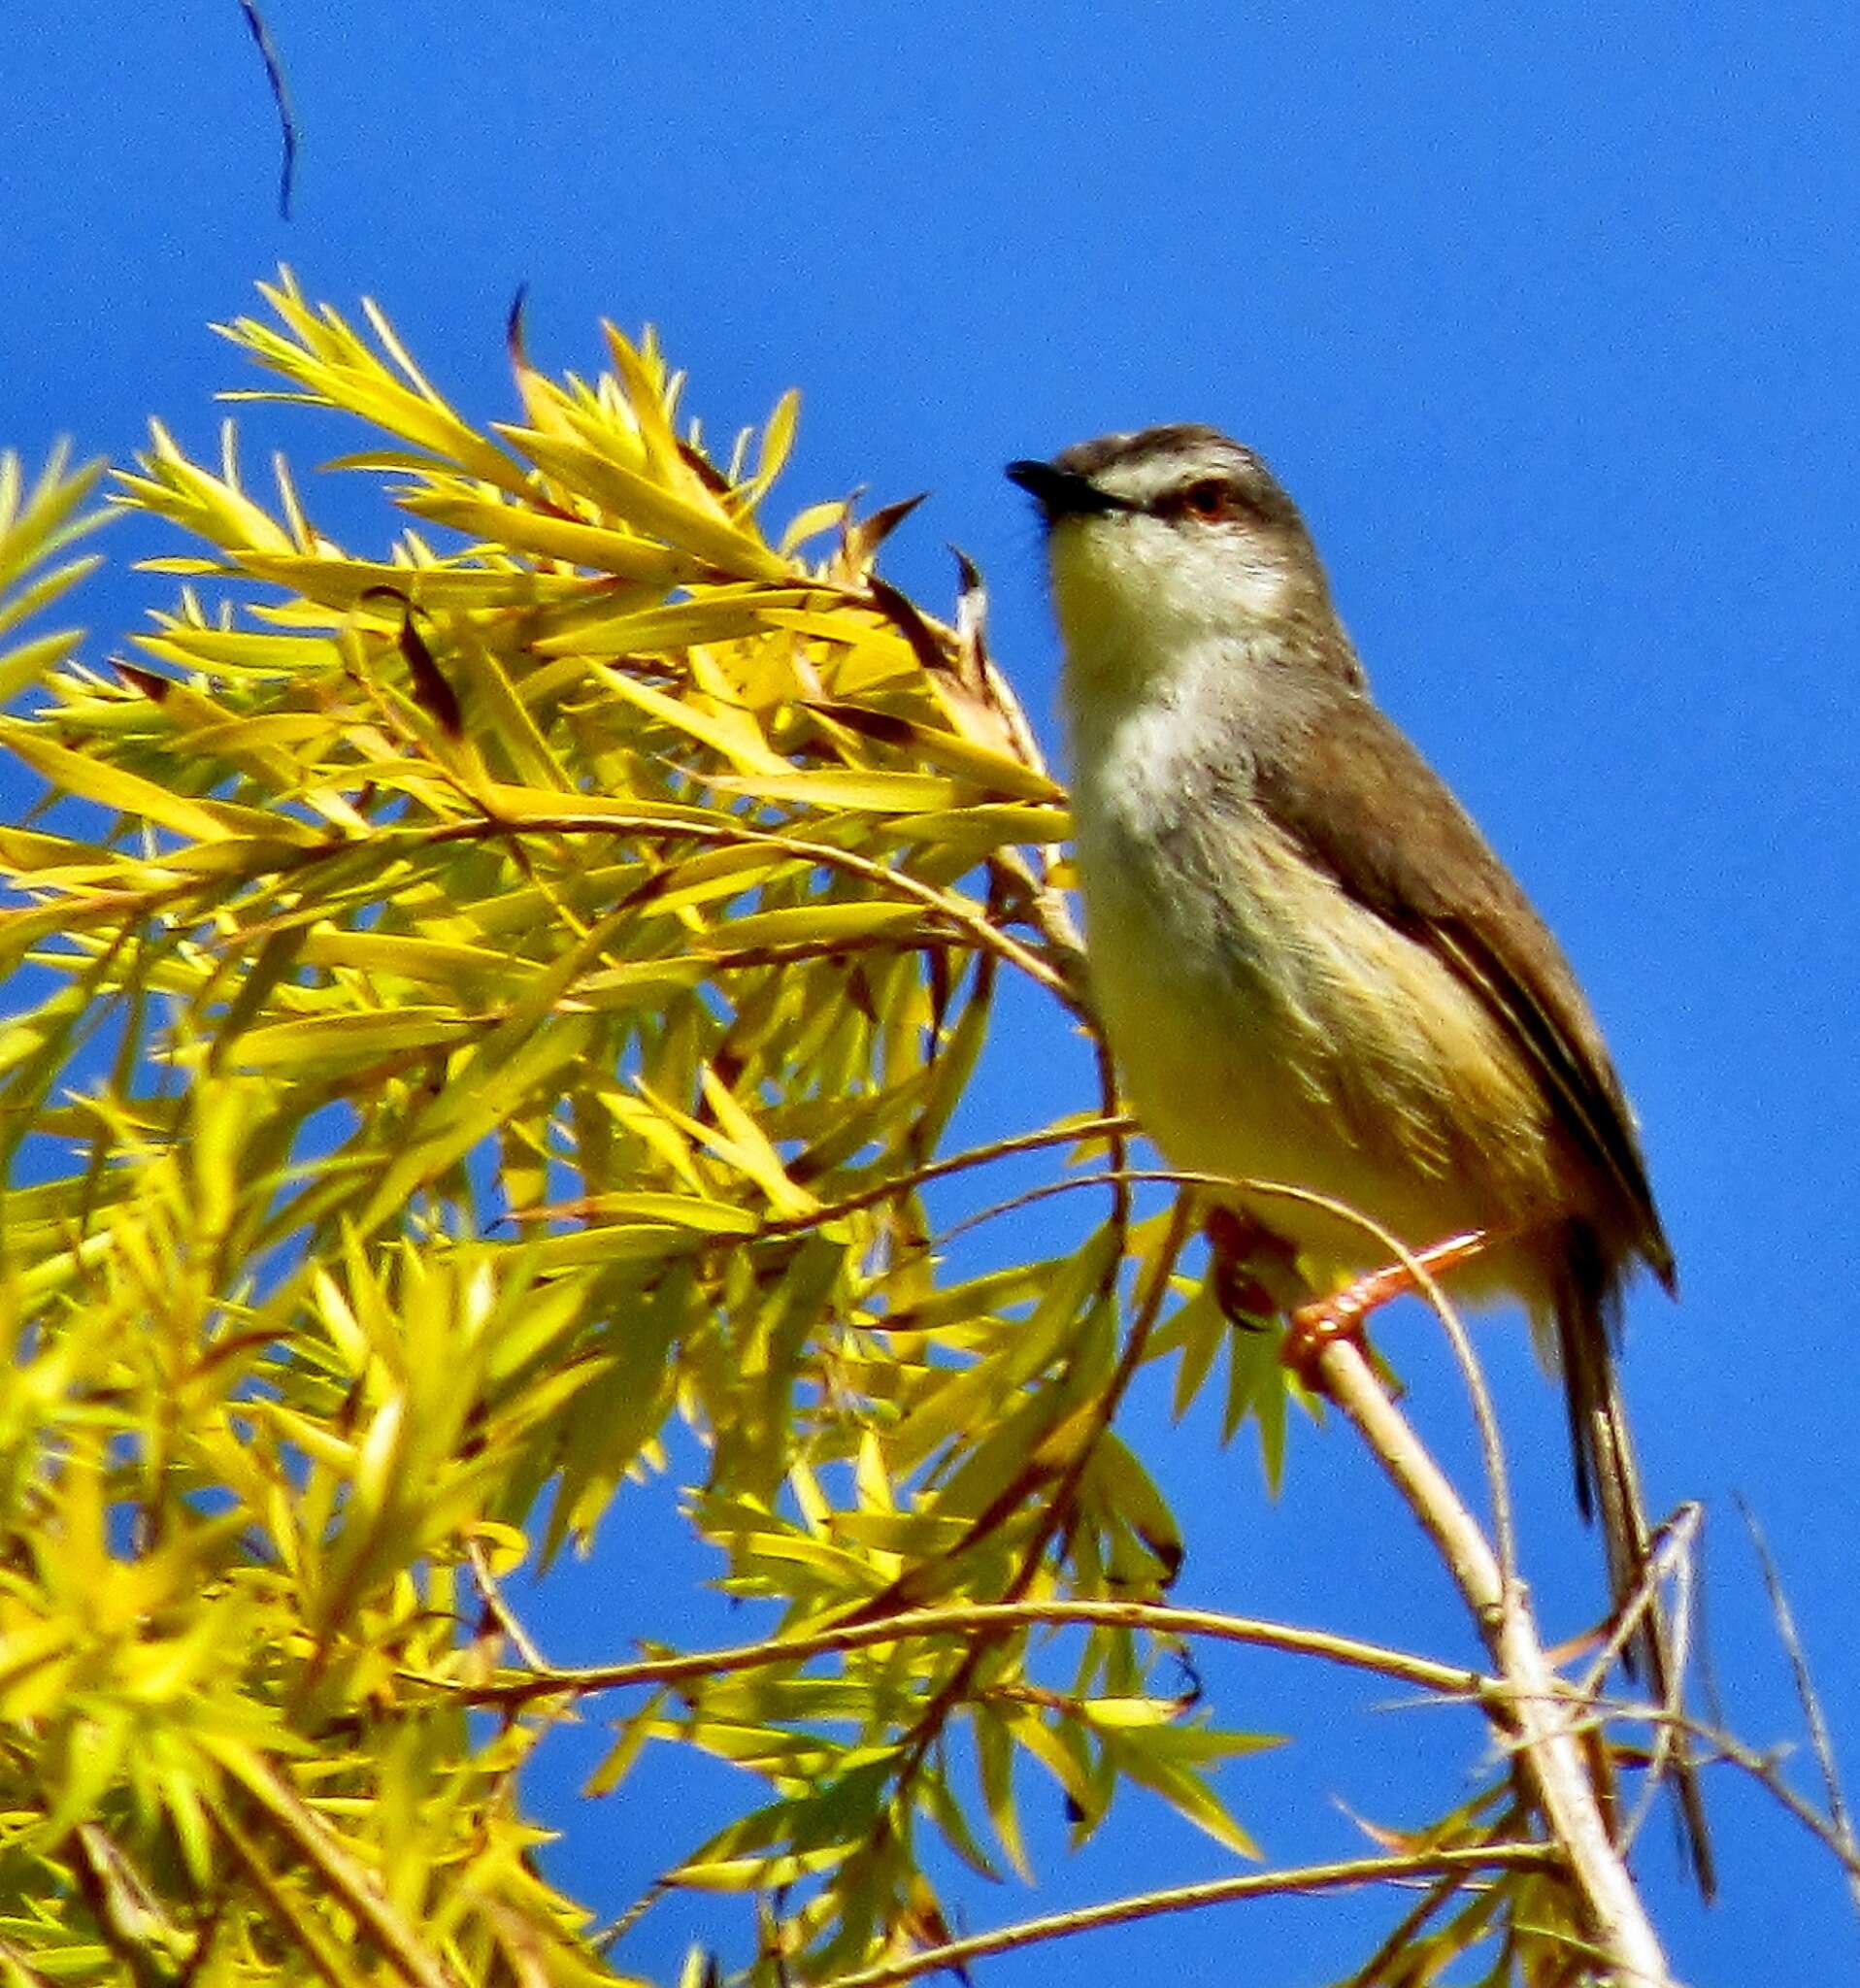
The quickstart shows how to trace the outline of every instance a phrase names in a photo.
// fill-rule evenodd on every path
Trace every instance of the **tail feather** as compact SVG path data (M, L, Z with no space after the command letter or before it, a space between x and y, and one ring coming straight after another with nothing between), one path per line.
M1614 1358L1618 1335L1618 1280L1592 1231L1583 1226L1572 1234L1565 1279L1556 1299L1555 1321L1571 1431L1577 1500L1585 1520L1600 1519L1611 1595L1618 1608L1638 1594L1646 1578L1651 1555L1651 1534ZM1702 1894L1709 1901L1715 1896L1716 1879L1700 1784L1682 1737L1667 1736L1681 1844ZM1661 1706L1676 1703L1677 1671L1670 1624L1656 1590L1623 1654L1624 1666Z

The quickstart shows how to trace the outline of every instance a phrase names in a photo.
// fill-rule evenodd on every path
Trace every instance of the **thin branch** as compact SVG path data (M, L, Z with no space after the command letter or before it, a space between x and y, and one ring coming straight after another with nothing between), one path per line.
M1855 1875L1860 1857L1834 1753L1831 1735L1778 1572L1764 1536L1748 1505L1740 1496L1738 1506L1759 1564L1777 1633L1789 1662L1795 1689L1827 1798L1827 1814L1834 1840L1848 1874L1849 1894L1860 1910L1860 1876Z
M621 836L669 841L687 840L719 846L762 845L881 885L942 913L976 947L995 952L1051 993L1069 1011L1081 1016L1077 996L1058 972L990 921L983 911L965 899L926 883L896 867L828 844L736 822L670 821L655 815L585 814L570 809L510 820L496 814L489 801L480 800L487 811L484 818L434 824L411 831L382 831L378 838L348 838L309 854L345 855L368 840L409 840L423 845L531 834Z
M1012 1629L1077 1625L1141 1630L1160 1636L1193 1637L1313 1657L1385 1676L1447 1698L1475 1702L1502 1687L1480 1672L1350 1638L1264 1620L1161 1604L1131 1602L1041 1600L919 1608L806 1635L608 1666L551 1670L473 1685L408 1670L399 1674L465 1704L509 1706L566 1693L587 1695L623 1688L658 1686L790 1663L924 1637L977 1634Z
M1462 1373L1475 1420L1491 1505L1497 1556L1505 1582L1516 1582L1515 1525L1503 1440L1492 1399L1464 1324L1424 1259L1392 1233L1342 1200L1294 1184L1249 1179L1230 1183L1245 1189L1249 1198L1283 1200L1313 1209L1357 1227L1405 1271L1413 1287L1440 1322Z
M1218 1176L1182 1173L1163 1168L1113 1167L1098 1169L1042 1184L965 1216L939 1233L934 1242L940 1247L987 1223L1021 1211L1032 1206L1084 1188L1104 1186L1118 1194L1132 1185L1160 1184L1183 1186L1228 1184Z
M326 1988L361 1988L362 1977L350 1971L347 1961L323 1928L299 1907L288 1887L265 1861L256 1845L220 1803L209 1804L208 1817L247 1874L272 1917L274 1928L281 1928L296 1941L298 1948Z
M1564 1855L1590 1937L1611 1982L1637 1988L1664 1988L1673 1981L1659 1939L1610 1834L1572 1728L1570 1703L1544 1654L1521 1582L1506 1580L1491 1546L1444 1474L1381 1387L1360 1347L1342 1339L1324 1345L1315 1363L1327 1394L1357 1430L1434 1543L1471 1610L1496 1669L1511 1691L1504 1707L1525 1777L1546 1828Z
M1078 1019L1085 1019L1084 1009L1063 974L993 922L982 908L959 894L928 884L897 866L810 838L762 829L742 822L672 821L648 813L582 813L571 809L511 820L496 814L490 801L473 796L487 812L481 817L335 836L286 850L270 850L246 878L185 878L139 891L64 890L64 899L75 921L113 911L147 917L198 897L209 907L218 903L234 885L267 875L287 876L371 848L389 854L438 845L508 839L517 848L528 835L598 836L670 842L689 841L710 846L761 846L874 884L940 914L974 948L993 953L1042 986ZM58 885L43 879L36 886L50 903Z
M1112 1114L1049 1126L1037 1132L1000 1139L902 1173L802 1215L764 1220L757 1235L764 1236L814 1228L915 1190L937 1179L1009 1157L1101 1137L1116 1138L1130 1131L1133 1122L1124 1114Z
M456 1988L456 1977L429 1951L416 1932L386 1895L376 1872L353 1854L338 1834L289 1787L263 1759L236 1745L213 1745L213 1754L327 1887L408 1988Z
M547 1670L548 1662L506 1598L491 1567L482 1540L472 1539L466 1544L466 1556L482 1600L491 1619L515 1649L525 1665L534 1671Z
M1666 1682L1666 1700L1650 1722L1653 1736L1644 1789L1632 1814L1618 1826L1621 1841L1630 1845L1639 1835L1672 1765L1675 1746L1687 1721L1681 1696L1688 1668L1692 1615L1690 1570L1703 1511L1697 1504L1686 1504L1655 1530L1633 1591L1616 1605L1603 1645L1576 1688L1578 1699L1600 1706L1605 1682L1644 1620L1657 1607L1663 1582L1677 1570L1678 1598L1672 1611L1673 1647Z
M1467 1889L1472 1872L1458 1870L1443 1873L1408 1912L1404 1913L1372 1955L1346 1981L1338 1984L1338 1988L1378 1988L1390 1977L1389 1971L1407 1953L1427 1925ZM1506 1832L1522 1826L1523 1816L1515 1805L1495 1824L1492 1834L1495 1840L1504 1841Z
M548 1670L548 1661L507 1599L489 1563L489 1556L482 1540L474 1538L467 1542L466 1555L488 1618L515 1648L524 1664L533 1672ZM528 1729L526 1743L513 1752L494 1777L500 1799L514 1794L522 1772L550 1730L572 1715L573 1700L553 1700Z
M1780 1761L1795 1749L1788 1745L1761 1752L1718 1725L1684 1712L1670 1712L1660 1706L1614 1697L1584 1700L1577 1687L1557 1694L1557 1702L1571 1707L1582 1707L1572 1728L1578 1736L1598 1732L1622 1721L1666 1728L1699 1746L1695 1764L1709 1765L1715 1761L1743 1773L1771 1794L1780 1806L1828 1849L1853 1881L1860 1884L1860 1843L1844 1839L1834 1822L1788 1783L1781 1773ZM1621 1832L1624 1840L1631 1839L1640 1823L1638 1818Z
M1080 1933L1215 1905L1258 1898L1318 1895L1378 1883L1397 1882L1480 1870L1554 1871L1562 1859L1553 1845L1524 1842L1353 1860L1233 1877L1168 1889L1036 1919L935 1946L831 1979L825 1988L883 1988L942 1970L957 1970L976 1960Z
M238 0L260 54L280 120L282 156L279 200L280 218L290 220L298 140L298 130L289 100L283 68L256 0Z
M1092 1038L1102 1110L1106 1116L1117 1113L1119 1104L1114 1068L1107 1041L1101 1031L1093 1030ZM1113 1219L1120 1239L1119 1261L1123 1252L1123 1239L1127 1238L1132 1211L1131 1195L1121 1181L1113 1189ZM1131 1120L1126 1131L1117 1132L1112 1139L1110 1152L1113 1174L1121 1176L1129 1165L1129 1133L1137 1129Z
M1102 1437L1111 1427L1145 1356L1167 1296L1174 1269L1190 1234L1186 1199L1178 1199L1162 1247L1150 1266L1151 1275L1146 1289L1139 1279L1135 1313L1113 1372L1098 1395L1092 1431L1077 1447L1027 1547L1022 1564L1004 1600L1019 1601L1033 1582L1049 1541L1071 1524L1078 1487ZM1121 1199L1113 1209L1118 1243L1098 1295L1101 1301L1113 1296L1127 1242L1127 1210Z
M1850 1893L1860 1905L1860 1845L1844 1826L1838 1825L1788 1784L1781 1773L1777 1755L1756 1750L1719 1727L1688 1716L1674 1723L1711 1754L1753 1779L1837 1858L1845 1872ZM1649 1717L1648 1711L1624 1708L1627 1716Z
M1701 1506L1690 1503L1681 1506L1653 1532L1641 1574L1631 1592L1618 1602L1607 1626L1607 1637L1577 1688L1579 1696L1595 1698L1656 1600L1661 1582L1677 1568L1689 1567L1703 1514ZM1676 1609L1676 1673L1682 1673L1688 1640L1686 1630L1690 1612L1689 1605ZM1678 1712L1677 1706L1666 1707L1669 1713Z

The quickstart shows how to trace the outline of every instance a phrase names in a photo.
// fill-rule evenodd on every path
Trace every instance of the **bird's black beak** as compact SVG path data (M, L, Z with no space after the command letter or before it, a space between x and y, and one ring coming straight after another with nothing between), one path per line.
M1122 500L1109 494L1084 476L1044 460L1022 458L1007 465L1005 475L1035 498L1048 524L1066 516L1089 514L1131 508Z

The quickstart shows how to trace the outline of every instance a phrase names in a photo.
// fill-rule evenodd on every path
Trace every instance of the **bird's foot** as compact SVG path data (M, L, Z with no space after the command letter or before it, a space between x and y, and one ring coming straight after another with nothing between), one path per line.
M1299 1276L1295 1249L1248 1213L1225 1205L1216 1205L1207 1212L1203 1230L1211 1251L1211 1284L1215 1301L1228 1321L1250 1331L1262 1331L1296 1308L1309 1288Z
M1459 1234L1414 1254L1412 1261L1389 1265L1365 1275L1329 1296L1301 1305L1290 1312L1281 1359L1309 1392L1322 1393L1321 1361L1327 1346L1340 1341L1360 1339L1367 1320L1380 1306L1417 1289L1416 1270L1436 1278L1453 1271L1488 1248L1492 1239L1485 1229Z

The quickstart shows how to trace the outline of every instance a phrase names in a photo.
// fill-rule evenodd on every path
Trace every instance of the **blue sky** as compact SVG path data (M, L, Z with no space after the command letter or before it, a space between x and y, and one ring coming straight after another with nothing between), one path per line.
M1859 504L1860 16L1831 0L1757 13L1728 4L1152 7L1009 10L971 4L650 10L479 0L269 0L305 137L296 221L278 220L273 114L233 0L75 1L13 17L0 129L10 301L0 319L0 444L127 455L153 413L204 448L237 362L210 333L282 258L339 306L373 293L436 380L478 417L511 413L501 319L523 280L539 363L593 368L598 316L657 323L714 434L757 416L790 383L806 394L802 442L782 495L936 493L897 545L892 577L946 605L953 539L989 574L998 651L1050 738L1054 658L1025 500L999 478L1004 460L1159 418L1213 420L1259 446L1305 507L1378 690L1510 857L1578 962L1636 1100L1685 1285L1679 1308L1643 1291L1632 1310L1627 1378L1655 1498L1711 1506L1709 1629L1728 1721L1761 1745L1798 1730L1733 1498L1749 1499L1781 1564L1839 1741L1860 1759L1860 1659L1853 1642L1860 1070L1856 1070ZM1268 1506L1251 1456L1192 1418L1164 1453L1191 1536L1181 1598L1419 1641L1456 1634L1440 1584L1341 1430L1298 1432L1286 1497ZM1331 1797L1391 1820L1411 1755L1451 1799L1455 1738L1318 1679L1235 1665L1209 1671L1233 1722L1325 1731L1294 1755L1231 1770L1238 1811L1280 1854L1346 1852L1353 1835ZM1860 1940L1826 1859L1744 1787L1714 1781L1727 1897L1709 1919L1685 1902L1657 1831L1643 1863L1683 1977L1699 1983L1850 1974ZM994 1965L988 1982L1042 1981L1055 1965L1298 1984L1342 1971L1386 1907L1209 1913ZM1594 1549L1565 1511L1560 1411L1512 1321L1482 1330L1525 1473L1527 1543L1559 1630L1574 1630L1595 1593ZM673 1521L648 1509L541 1614L558 1655L594 1657L650 1607L690 1635L724 1623L648 1589ZM628 1807L583 1817L557 1869L613 1909L731 1788L664 1773ZM1221 1853L1140 1808L1038 1899L971 1891L975 1924L1226 1869ZM1029 1013L1002 1045L1003 1125L1068 1103L1079 1070L1049 1016ZM85 614L104 651L159 594L118 531ZM1389 1339L1448 1458L1465 1456L1451 1391L1412 1318ZM702 1912L649 1922L630 1957L665 1972ZM317 424L265 416L258 434L311 462L341 446ZM1162 1441L1155 1403L1139 1402L1140 1436ZM538 1793L568 1803L567 1764Z

